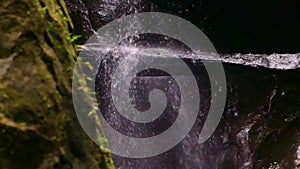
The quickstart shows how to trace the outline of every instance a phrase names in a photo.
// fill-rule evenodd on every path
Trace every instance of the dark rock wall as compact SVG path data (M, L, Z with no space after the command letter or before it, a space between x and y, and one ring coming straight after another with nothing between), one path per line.
M186 142L195 149L192 154L186 155L187 148L180 144L166 154L153 158L140 160L115 157L116 166L120 168L200 168L201 164L205 168L223 168L227 169L238 168L259 168L278 167L286 169L294 168L297 154L297 149L300 143L299 132L299 106L300 101L299 84L299 68L294 70L277 70L259 67L260 68L231 64L224 64L228 82L228 97L226 111L218 129L211 139L211 144L207 144L205 149L208 154L207 158L198 158L199 154L204 150L201 146ZM190 21L201 29L209 38L215 46L218 52L223 53L294 53L299 52L298 42L300 38L299 27L299 12L296 8L300 2L292 1L283 2L275 1L256 1L246 2L232 0L226 1L195 1L191 0L179 1L174 0L168 1L155 0L151 1L94 1L84 0L80 1L66 0L69 12L75 23L75 33L84 36L77 41L82 44L101 26L125 14L146 11L159 11L178 15Z

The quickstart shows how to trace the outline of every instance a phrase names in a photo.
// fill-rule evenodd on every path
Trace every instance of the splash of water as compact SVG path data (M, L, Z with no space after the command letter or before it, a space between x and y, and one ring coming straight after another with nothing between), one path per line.
M151 48L145 47L145 48L138 46L133 45L125 46L119 46L115 47L107 45L98 46L97 44L87 44L89 45L83 46L83 48L91 50L103 55L112 50L117 51L121 53L128 53L128 55L135 53L137 53L143 56L167 58L174 58L180 55L183 60L188 59L195 63L197 62L206 61L214 62L215 61L220 61L225 64L235 64L248 66L255 67L266 67L264 68L283 70L296 69L300 68L300 53L294 54L274 54L268 55L262 54L264 55L256 54L224 54L210 53L198 52L197 51L198 55L192 53L188 53L183 55L180 51L176 51L164 48Z

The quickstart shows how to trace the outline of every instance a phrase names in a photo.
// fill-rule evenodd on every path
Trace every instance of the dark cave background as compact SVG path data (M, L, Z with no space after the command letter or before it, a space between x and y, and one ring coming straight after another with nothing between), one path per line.
M218 52L223 53L234 53L238 52L245 53L296 53L300 51L299 45L300 33L300 1L295 0L279 1L281 0L273 1L268 0L264 1L255 0L251 1L229 0L220 0L198 1L193 0L177 1L157 1L156 2L161 10L167 12L169 11L188 20L198 26L209 38L213 43Z

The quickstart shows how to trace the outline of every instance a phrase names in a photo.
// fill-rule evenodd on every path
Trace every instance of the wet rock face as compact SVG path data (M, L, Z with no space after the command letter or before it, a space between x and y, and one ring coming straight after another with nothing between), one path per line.
M74 23L75 30L75 34L83 36L76 42L80 44L85 43L88 38L96 31L104 25L111 21L120 17L123 15L131 14L135 13L140 12L154 11L156 7L152 2L145 0L130 0L126 1L112 0L65 0L68 9L71 17Z
M299 55L293 55L294 59L276 63L282 56L276 55L272 56L244 55L233 55L223 58L227 81L227 102L223 116L219 126L211 138L203 144L198 144L197 139L198 133L202 126L205 116L199 116L196 124L186 139L169 151L158 156L144 159L132 159L114 156L115 166L120 169L143 168L148 169L159 168L198 169L202 168L207 169L231 169L235 168L248 169L274 168L287 169L295 168L300 158L300 116L299 59ZM183 7L178 7L178 3L170 2L139 0L141 1L118 1L110 0L104 1L82 0L66 0L67 5L75 26L75 33L83 36L78 43L84 43L93 32L105 24L123 15L144 11L162 11L167 12L172 8L171 13L190 13L184 10L178 11ZM147 136L161 132L135 125L123 119L117 119L121 116L112 117L107 114L107 119L113 122L119 120L114 127L119 131L125 133L132 130L135 137ZM101 108L106 109L112 100L106 98L109 94L109 83L103 83L103 78L107 78L111 72L99 67L104 74L98 76L98 88L100 103L103 103ZM200 93L205 94L201 97L209 98L209 85L205 78L205 71L201 72L201 64L193 62L189 59L184 59L193 71L199 83L203 83ZM138 109L145 109L150 106L147 101L148 93L153 87L143 80L142 76L150 76L142 73L133 85L144 90L135 97L141 98L142 102L137 104ZM176 117L165 115L166 121L157 121L157 125L164 129L168 128ZM163 88L165 83L164 79L157 76L152 76L153 80L158 80L158 88ZM175 95L166 90L166 95L170 97L170 104L176 104ZM181 46L171 42L164 44L173 50L175 45L177 49ZM206 101L199 113L205 113L210 101ZM116 68L118 61L108 62L110 69ZM106 112L114 112L115 108L109 108ZM169 85L176 92L176 85ZM228 43L227 47L235 49ZM190 11L196 11L196 9L189 8ZM202 21L198 22L208 23L207 28L209 28L209 23ZM192 6L193 2L185 4ZM122 128L125 124L129 128Z
M193 128L187 137L179 144L170 150L158 156L142 159L133 159L114 156L115 163L117 168L185 168L199 169L202 168L220 168L225 169L240 168L244 169L277 168L289 169L295 167L299 157L300 135L300 125L299 127L300 111L299 106L300 102L299 75L299 68L284 70L271 69L260 66L256 67L240 64L224 63L224 67L227 79L227 103L220 124L210 139L203 144L198 144L198 138L209 108L210 102L210 86L206 71L199 59L183 58L188 65L195 75L198 85L202 87L199 90L202 101L200 105L199 115ZM149 92L154 88L161 89L166 95L169 105L159 119L152 123L146 125L130 122L118 114L111 98L110 88L111 84L110 78L121 59L115 53L109 56L105 64L100 66L97 78L97 88L100 109L104 110L106 120L118 131L131 137L148 137L156 135L168 129L173 123L177 116L177 111L176 106L180 100L178 87L174 81L169 82L169 75L152 70L145 71L138 74L136 78L132 80L131 86L133 102L141 111L149 108ZM121 58L126 57L122 54Z
M268 168L270 164L279 166L279 168L291 168L295 167L295 159L297 162L297 150L300 144L299 135L299 106L300 91L298 85L300 79L297 75L300 69L283 71L260 68L253 68L240 65L224 65L227 72L227 77L229 89L228 98L228 105L224 120L227 124L225 127L229 136L228 140L233 143L228 149L237 149L235 156L229 155L232 158L239 157L234 160L239 161L243 158L247 157L250 164L248 168Z
M196 0L139 0L126 0L122 1L114 0L66 0L72 19L78 23L76 26L76 33L85 36L79 42L83 44L91 33L92 29L97 30L102 25L125 14L129 14L134 12L151 11L158 11L177 15L191 22L201 29L209 38L220 53L258 53L262 54L283 53L299 53L299 47L298 43L300 36L299 30L300 28L298 5L299 7L299 1L287 2L276 2L269 0L262 2L259 0L248 1L230 0L225 1L219 0L202 1ZM84 27L79 23L84 21Z

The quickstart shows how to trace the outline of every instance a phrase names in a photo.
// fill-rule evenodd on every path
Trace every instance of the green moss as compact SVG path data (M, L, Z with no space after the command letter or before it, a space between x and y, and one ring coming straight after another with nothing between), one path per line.
M11 0L9 1L0 1L0 23L1 27L0 36L0 58L8 58L13 55L12 62L4 75L0 75L0 168L19 169L21 165L25 169L42 168L53 168L53 166L63 166L62 161L67 161L71 164L73 168L98 168L101 163L102 168L111 168L111 157L109 151L105 151L100 150L95 152L94 148L96 147L87 137L76 122L76 116L74 112L72 103L71 80L75 63L76 55L75 46L71 43L78 37L73 35L67 28L74 28L65 7L63 0L54 1L50 0ZM102 155L106 159L98 162L92 159L98 154ZM84 154L86 160L78 160L83 156L79 154ZM77 151L72 149L80 149Z

